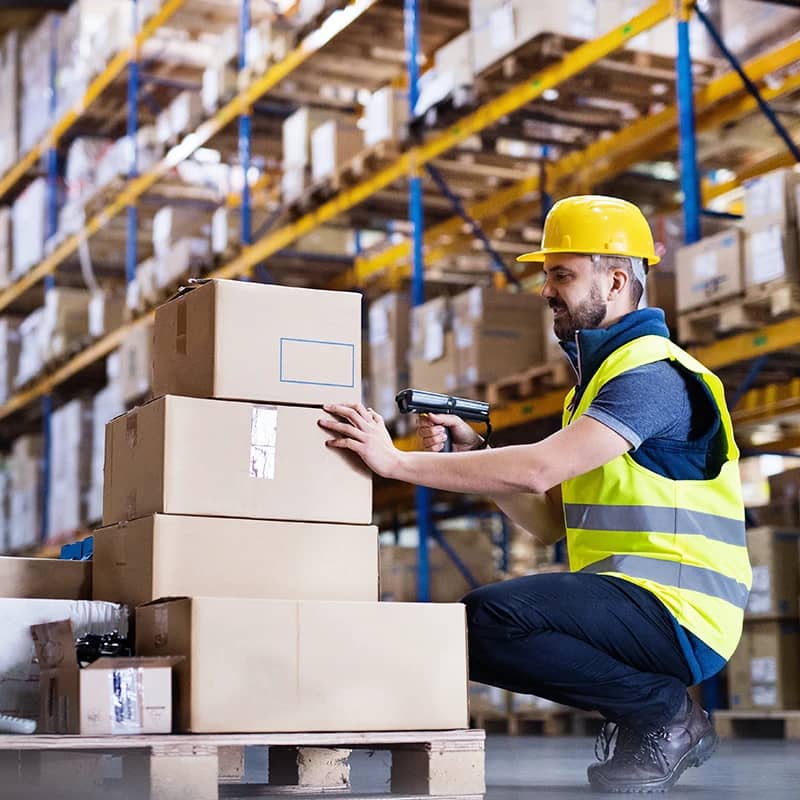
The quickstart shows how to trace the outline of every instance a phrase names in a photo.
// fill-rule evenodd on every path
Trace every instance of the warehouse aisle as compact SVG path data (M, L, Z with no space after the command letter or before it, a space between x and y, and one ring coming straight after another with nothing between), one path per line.
M487 800L566 800L576 796L617 798L621 795L593 794L585 782L585 769L593 757L593 738L504 737L492 735L487 740ZM702 768L689 770L675 789L666 796L674 800L685 800L697 798L704 800L752 800L754 789L770 800L797 800L800 777L800 744L791 740L726 740L711 761ZM353 759L353 789L358 792L385 791L389 765L389 754L356 753Z

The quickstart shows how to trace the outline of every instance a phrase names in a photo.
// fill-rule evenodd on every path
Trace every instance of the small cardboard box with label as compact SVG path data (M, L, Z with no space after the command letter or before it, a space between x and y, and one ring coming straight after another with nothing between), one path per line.
M40 667L40 691L41 703L39 729L42 733L93 735L168 734L172 729L172 667L181 660L176 657L137 658L101 658L81 670L77 660L74 633L69 620L33 625L31 631Z
M681 248L676 254L677 310L681 312L738 295L743 289L743 266L741 232L736 228L703 239L691 245Z
M169 396L158 398L111 421L106 428L103 517L104 526L156 513L369 525L372 519L372 476L359 458L348 451L325 446L330 433L319 427L318 419L327 416L321 409Z
M312 405L359 402L361 398L361 297L359 293L317 290L216 279L186 291L156 310L154 333L153 374L153 395L171 394L198 397Z

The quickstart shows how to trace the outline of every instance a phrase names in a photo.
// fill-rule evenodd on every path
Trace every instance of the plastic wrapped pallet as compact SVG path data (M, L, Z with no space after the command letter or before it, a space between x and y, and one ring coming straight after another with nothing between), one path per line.
M57 540L77 531L87 522L84 506L84 499L90 482L91 458L91 405L85 400L75 399L54 411L51 417L51 450L49 462L50 473L49 477L50 495L48 506L48 538Z
M9 472L11 496L9 514L9 532L8 543L10 552L19 552L34 546L39 542L41 534L41 516L42 466L43 438L37 435L21 436L13 442L9 463Z
M17 373L20 354L20 343L19 320L13 317L3 316L0 320L0 405L4 404L13 392L15 377Z
M5 173L16 161L19 148L18 125L19 121L18 110L20 94L19 89L19 35L15 30L7 33L0 44L0 84L3 88L0 98L0 174Z
M34 30L24 39L20 51L20 79L21 83L20 118L20 152L25 153L38 143L51 123L50 106L51 87L50 60L58 15L51 13L44 17Z
M107 386L95 395L92 405L91 460L89 488L86 497L86 521L93 524L102 520L103 481L105 450L105 427L107 422L123 413L126 409L122 394L122 386L120 380L110 380Z
M47 204L47 181L43 178L38 178L29 184L15 200L12 209L12 274L15 278L24 275L44 258L44 248L46 236Z
M9 207L0 207L0 290L6 288L12 281L12 241L13 237L12 214L12 209Z

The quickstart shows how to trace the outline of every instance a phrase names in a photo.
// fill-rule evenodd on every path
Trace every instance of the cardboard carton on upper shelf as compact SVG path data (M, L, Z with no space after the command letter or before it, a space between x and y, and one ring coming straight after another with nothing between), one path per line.
M769 172L749 179L744 184L744 225L746 230L759 230L774 224L783 229L792 229L796 236L796 227L798 223L798 215L797 192L800 187L800 170L794 167L788 167Z
M9 518L7 544L10 552L20 552L39 543L42 531L41 508L43 438L39 435L26 435L17 438L13 443L9 464L10 491Z
M113 362L110 368L113 372L108 376L113 380L118 381L121 388L123 403L130 403L139 401L150 393L152 382L153 323L147 323L136 327L128 332L117 350L117 357Z
M361 296L355 293L305 289L216 279L199 285L157 309L154 332L153 393L315 405L361 401Z
M317 183L335 175L337 170L364 149L364 137L362 131L352 122L335 119L330 119L316 127L311 134L311 156L312 178L313 182Z
M800 701L800 633L798 621L794 619L777 621L746 621L740 644L728 664L729 703L732 710L776 710L797 708Z
M12 277L18 278L25 274L43 259L46 236L47 201L47 182L45 178L37 178L24 189L15 200L12 207Z
M406 94L392 86L386 86L372 93L364 109L365 133L365 146L370 147L384 142L399 143L405 139L408 116L408 100Z
M45 558L26 558L16 557L0 557L0 597L78 600L90 600L92 595L92 562Z
M760 527L747 530L747 543L752 569L752 586L746 609L746 618L763 617L798 617L798 593L800 589L800 578L798 574L798 567L800 531L795 531L769 527Z
M772 282L793 281L800 279L800 263L798 259L798 240L797 229L794 225L784 226L777 222L758 223L749 224L745 237L745 287L749 288Z
M112 421L107 427L103 515L104 525L155 513L357 524L370 524L372 515L372 478L360 459L347 451L325 446L331 435L316 424L325 415L320 409L189 398L169 395L150 402Z
M282 130L283 153L282 160L284 169L306 167L311 164L311 143L312 131L331 117L330 112L304 107L302 107L284 120Z
M39 711L39 669L35 659L35 650L30 631L31 625L69 619L76 637L89 633L104 634L116 631L126 637L128 630L128 613L126 608L116 604L86 600L23 598L0 598L0 617L3 621L0 631L0 714L37 719Z
M387 421L393 421L398 413L395 398L396 394L409 385L408 354L410 339L410 305L407 293L392 292L376 299L370 304L368 318L369 356L371 406Z
M687 311L706 304L736 296L743 290L743 253L741 232L736 228L724 232L702 239L696 243L682 248L676 253L677 306L678 312Z
M21 346L19 327L20 320L14 317L2 316L0 320L0 404L5 403L14 391L14 382L18 371Z
M443 295L411 309L411 346L409 356L410 383L415 388L436 392L453 393L457 386L457 358L455 341L451 326L449 299Z
M206 597L160 601L137 608L136 653L186 657L177 665L176 728L188 732L429 730L459 728L467 726L467 668L464 608L461 604L406 604L367 602L334 602L238 599ZM435 658L420 658L421 653L435 653Z
M169 734L172 730L172 669L179 658L101 658L81 669L78 662L72 625L69 619L33 625L31 629L40 669L40 708L38 729L41 733L60 734L77 734L85 736L155 734Z
M12 215L12 211L11 207L5 206L0 208L0 289L5 289L13 280L12 269L13 269L12 246L13 238Z
M156 514L100 529L94 533L94 599L121 602L133 607L163 597L186 596L208 596L311 600L378 600L378 530L372 526L363 526Z

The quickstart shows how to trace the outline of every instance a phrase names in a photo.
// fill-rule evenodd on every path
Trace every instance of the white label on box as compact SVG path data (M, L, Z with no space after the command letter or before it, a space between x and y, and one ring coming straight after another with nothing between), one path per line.
M769 592L755 591L751 591L747 601L746 611L755 614L762 614L771 611L771 597Z
M769 593L771 587L770 570L768 566L752 566L752 592L764 592Z
M748 259L750 266L750 278L753 283L763 283L784 277L786 271L783 246L783 233L780 225L775 224L750 235L748 239Z
M746 183L745 196L745 216L750 220L782 213L784 205L784 186L783 175L779 170L756 178Z
M718 272L718 262L716 252L706 252L696 255L693 260L693 272L695 281L703 281L710 280L717 276Z
M355 386L355 344L347 343L283 337L280 340L280 382L285 383L296 383L310 385L351 388Z
M112 718L111 723L112 733L132 733L141 730L141 670L137 668L128 668L119 670L112 670L109 675L110 686L112 701Z
M757 657L751 659L750 670L752 683L774 683L777 679L777 663L775 657Z
M460 323L456 319L454 322L454 336L456 347L459 349L466 349L472 346L474 339L473 325Z
M468 300L470 317L474 319L478 319L482 316L483 305L482 301L483 295L481 287L473 287L469 292Z
M373 304L369 310L369 340L371 345L380 345L387 341L389 337L389 316L387 310L380 304Z
M275 476L277 425L278 409L274 406L254 406L251 413L250 477L272 480Z
M445 348L445 335L443 322L436 311L429 311L426 315L425 326L424 359L429 362L436 361L444 356Z
M514 45L515 39L514 9L512 4L509 3L495 10L491 15L489 20L490 30L490 39L492 50L504 53L512 49Z
M754 706L767 707L773 707L777 706L777 687L774 685L764 685L752 686L751 693L752 702Z

